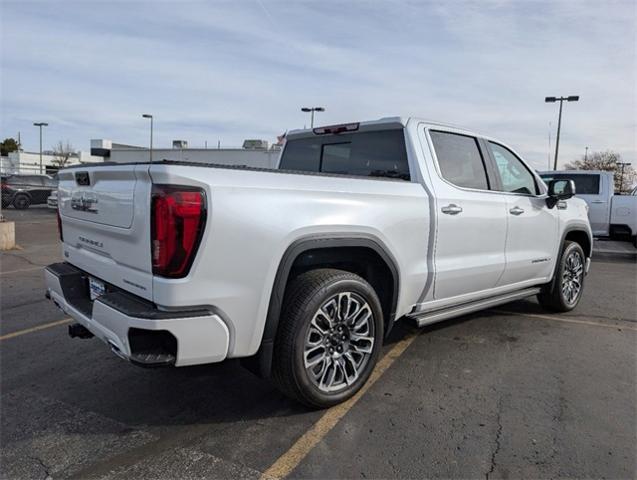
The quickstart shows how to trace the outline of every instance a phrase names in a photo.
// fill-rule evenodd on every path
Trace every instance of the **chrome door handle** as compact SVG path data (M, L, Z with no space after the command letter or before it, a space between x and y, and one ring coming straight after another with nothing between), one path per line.
M524 209L521 208L516 206L512 208L508 211L512 214L517 216L518 215L522 215L520 214L524 213Z
M607 202L600 200L594 200L592 201L591 202L591 203L596 204L602 204Z
M455 215L460 213L464 210L459 206L455 204L450 204L441 208L442 213L448 214L451 215Z

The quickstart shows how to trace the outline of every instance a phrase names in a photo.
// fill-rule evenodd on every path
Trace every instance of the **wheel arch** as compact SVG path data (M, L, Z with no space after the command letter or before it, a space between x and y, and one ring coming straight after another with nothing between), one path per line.
M29 200L32 200L32 196L30 192L26 190L18 190L13 193L12 198L13 199L18 196L23 195L29 198Z
M592 239L587 231L576 227L574 227L565 231L560 245L561 247L565 241L573 241L579 244L584 252L587 258L592 258L592 248L593 244Z
M381 240L374 236L365 234L354 234L338 236L311 236L298 239L287 248L280 261L271 291L270 300L260 347L255 355L242 360L245 367L264 379L270 376L275 340L286 289L289 282L300 273L317 268L337 268L357 274L370 283L379 296L384 313L385 335L389 332L394 324L399 292L399 274L398 265L393 256Z

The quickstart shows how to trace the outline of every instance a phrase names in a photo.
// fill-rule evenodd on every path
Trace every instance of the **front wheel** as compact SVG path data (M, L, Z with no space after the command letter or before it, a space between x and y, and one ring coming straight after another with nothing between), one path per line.
M373 288L362 278L349 272L332 269L316 269L302 274L293 280L286 293L275 344L273 371L273 378L279 389L292 398L312 408L326 408L344 401L354 395L366 382L379 358L383 336L383 315L379 299Z
M31 203L31 200L29 196L25 194L16 194L13 200L13 204L14 208L19 209L28 209Z
M563 247L562 253L557 266L553 282L546 286L538 296L539 303L546 309L559 312L565 312L574 309L578 304L583 292L584 285L586 257L583 250L577 242L566 241Z

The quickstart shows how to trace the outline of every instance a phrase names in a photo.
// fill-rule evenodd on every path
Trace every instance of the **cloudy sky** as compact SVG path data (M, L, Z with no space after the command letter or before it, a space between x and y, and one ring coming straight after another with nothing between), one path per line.
M187 139L191 146L240 144L245 137L273 140L278 133L309 123L299 107L306 105L326 106L318 123L329 124L394 115L414 115L463 125L508 142L539 169L547 165L549 121L554 143L558 106L542 101L546 95L581 95L580 102L565 105L560 153L562 163L584 154L586 145L592 150L614 149L637 165L635 138L636 99L635 4L631 1L496 1L492 2L320 1L64 1L1 0L1 137L21 135L24 148L38 150L38 136L32 121L47 121L44 148L68 138L76 148L88 150L90 138L108 138L121 143L147 144L148 126L141 113L155 114L156 145L169 145L172 139Z

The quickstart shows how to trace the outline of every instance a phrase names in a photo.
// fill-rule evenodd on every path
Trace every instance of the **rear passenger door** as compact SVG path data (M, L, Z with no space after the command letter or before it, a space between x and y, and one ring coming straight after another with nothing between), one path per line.
M427 131L434 153L435 167L431 177L435 195L437 219L434 259L435 274L434 283L434 300L442 300L481 292L484 297L495 287L505 268L505 247L507 227L506 200L501 194L493 191L493 167L476 137L450 130L432 130Z
M488 150L495 164L499 178L499 188L507 203L508 230L506 244L506 268L497 286L508 286L524 282L537 283L546 279L551 275L558 242L558 223L559 207L549 209L538 181L529 168L515 153L505 146L492 141L487 141Z

